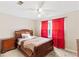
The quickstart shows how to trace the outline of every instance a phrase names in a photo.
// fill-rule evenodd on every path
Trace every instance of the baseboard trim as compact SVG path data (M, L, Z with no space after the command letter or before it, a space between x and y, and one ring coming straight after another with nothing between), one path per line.
M78 52L70 49L65 48L65 50L75 53L76 53Z

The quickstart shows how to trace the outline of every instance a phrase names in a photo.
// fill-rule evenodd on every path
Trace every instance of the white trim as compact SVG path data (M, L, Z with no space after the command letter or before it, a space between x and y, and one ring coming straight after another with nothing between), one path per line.
M75 53L77 53L77 51L66 48L65 49L65 50Z

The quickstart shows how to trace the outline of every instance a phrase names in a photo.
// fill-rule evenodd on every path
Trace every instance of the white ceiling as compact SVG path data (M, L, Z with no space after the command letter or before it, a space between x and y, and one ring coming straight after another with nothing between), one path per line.
M1 0L0 5L0 12L3 13L9 14L12 15L19 17L27 18L31 19L35 19L38 20L39 19L38 14L36 11L36 9L40 6L42 2L40 1L24 1L23 0L24 4L20 6L21 5L17 5L17 1L6 1L2 2ZM55 16L63 14L69 12L79 10L79 2L77 1L45 1L44 4L41 9L42 9L41 15L40 19L50 18L51 16Z

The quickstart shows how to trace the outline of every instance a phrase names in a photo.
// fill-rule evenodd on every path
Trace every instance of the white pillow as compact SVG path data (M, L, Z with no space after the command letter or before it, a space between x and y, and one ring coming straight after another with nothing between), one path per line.
M22 36L22 38L29 38L30 36L30 34L27 34L23 33Z

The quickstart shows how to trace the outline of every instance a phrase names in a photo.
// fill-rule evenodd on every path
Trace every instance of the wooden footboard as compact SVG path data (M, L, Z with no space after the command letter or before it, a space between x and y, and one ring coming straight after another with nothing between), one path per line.
M35 47L34 50L34 51L31 56L28 57L39 57L46 56L49 52L53 50L53 44L52 40L50 41L45 43L40 45L40 46ZM18 47L22 52L25 56L28 56L26 52L29 50L27 49L22 46L18 46Z
M53 43L54 42L50 41L48 42L47 42L37 47L35 47L34 52L35 52L35 56L44 56L48 54L49 52L53 50Z

